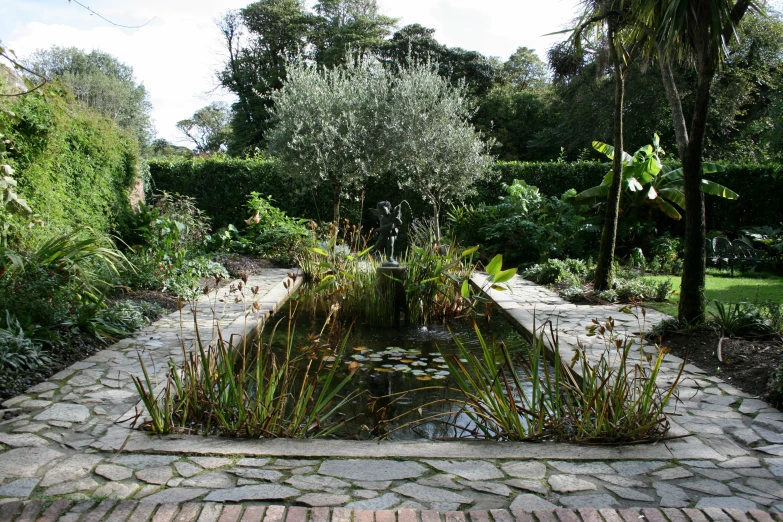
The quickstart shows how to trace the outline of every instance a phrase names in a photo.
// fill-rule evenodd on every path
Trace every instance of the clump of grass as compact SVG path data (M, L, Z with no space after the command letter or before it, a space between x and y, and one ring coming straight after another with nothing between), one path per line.
M341 232L333 226L326 237L299 258L300 265L316 286L309 296L315 305L326 304L325 308L338 308L343 319L362 321L366 324L376 326L391 326L395 321L395 300L393 294L393 286L381 278L395 279L389 275L377 272L381 263L372 253L367 241L358 228L346 223ZM472 305L472 291L468 282L473 269L473 256L477 248L461 249L455 240L441 244L412 226L411 244L399 262L406 270L404 279L394 280L403 286L405 293L405 321L410 324L428 324L448 320L464 314Z
M350 420L341 414L345 406L363 392L355 389L344 396L339 395L351 379L352 373L342 376L338 375L348 336L344 335L329 358L316 357L324 347L318 343L319 336L311 336L311 346L295 350L293 322L289 316L284 355L276 357L272 350L277 328L277 324L265 343L261 334L253 343L234 343L233 339L224 339L219 332L214 346L206 346L198 335L193 350L187 353L183 344L185 363L180 369L172 360L163 390L156 394L155 387L142 361L143 377L133 376L134 383L150 418L142 427L157 434L190 433L257 438L300 438L329 436Z
M634 339L615 337L613 319L600 324L596 320L587 335L601 335L606 346L597 361L590 359L584 346L580 343L569 362L561 359L556 329L548 322L548 338L543 327L523 358L510 353L503 343L487 343L476 326L476 331L482 350L481 356L470 353L458 339L459 354L446 358L455 385L465 397L463 412L475 423L474 436L498 440L532 440L549 439L582 443L623 444L661 440L667 436L669 425L664 409L673 396L683 368L670 388L660 389L656 383L663 359L668 350L660 348L656 356L640 351L639 360L632 360ZM582 372L574 371L577 364ZM548 362L554 369L548 371Z

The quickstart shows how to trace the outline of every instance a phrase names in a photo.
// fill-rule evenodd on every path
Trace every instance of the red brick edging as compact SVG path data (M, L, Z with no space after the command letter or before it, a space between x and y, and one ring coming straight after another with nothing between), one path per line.
M155 504L132 501L119 501L107 499L99 503L95 501L72 502L67 500L58 500L48 505L39 500L27 502L16 501L0 504L0 522L54 522L64 515L69 522L783 522L782 514L754 510L746 513L735 509L706 508L702 510L665 508L621 509L557 509L553 511L511 511L503 509L439 513L435 511L416 511L408 509L371 511L340 508L315 508L249 505L225 505L213 503Z

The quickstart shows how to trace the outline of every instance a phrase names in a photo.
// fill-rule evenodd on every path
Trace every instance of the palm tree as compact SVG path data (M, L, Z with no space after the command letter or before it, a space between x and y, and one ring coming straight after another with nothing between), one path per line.
M615 81L615 94L613 136L614 150L623 151L624 140L623 123L623 110L625 90L625 80L630 66L640 48L644 38L640 38L629 25L633 0L585 0L582 14L567 43L576 59L570 56L560 62L556 58L564 56L557 49L550 53L550 60L556 73L559 73L558 67L561 63L567 66L580 62L586 32L591 29L603 35L601 42L608 52ZM612 287L614 276L613 271L623 174L623 159L621 154L613 156L612 179L607 198L606 212L602 233L598 260L595 271L594 288L601 291ZM627 39L628 34L633 34L637 39Z
M704 199L701 180L702 170L702 156L710 99L710 88L717 70L726 54L728 44L737 38L736 28L749 9L758 9L763 6L756 0L638 0L635 10L635 35L637 39L647 38L650 45L646 49L648 55L659 63L668 100L671 106L679 157L682 165L684 197L687 209L686 215L685 250L678 315L681 323L691 324L703 321L705 308L704 295L706 268L706 229ZM682 99L672 73L672 65L676 62L692 64L697 72L697 85L693 100L693 110L688 121L682 107Z

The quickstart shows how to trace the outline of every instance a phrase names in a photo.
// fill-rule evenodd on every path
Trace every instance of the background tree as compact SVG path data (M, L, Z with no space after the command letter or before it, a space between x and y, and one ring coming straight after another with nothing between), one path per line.
M231 136L230 122L231 118L231 110L226 102L214 102L194 112L191 118L179 121L176 126L187 138L193 142L197 153L215 153L225 149Z
M237 154L263 146L264 135L270 124L270 114L271 100L266 95L281 87L286 75L286 63L306 50L315 19L306 9L302 0L262 0L250 4L242 10L227 12L218 23L227 54L223 69L217 75L222 86L237 95L238 100L233 104L232 137L229 143L229 151Z
M533 90L538 89L547 84L547 73L546 64L536 55L534 50L526 47L519 47L502 66L501 73L503 80L517 88L524 90L530 89Z
M402 69L391 85L386 113L386 142L391 156L391 166L398 176L400 186L411 188L423 196L432 206L436 235L436 240L440 241L439 218L442 205L475 193L475 184L488 170L494 160L487 152L488 147L470 123L471 107L464 87L454 86L446 79L439 75L434 67L422 64Z
M59 79L76 98L82 104L113 120L122 128L132 133L142 148L148 145L154 133L151 117L152 106L144 85L136 82L132 68L111 55L102 51L94 50L89 52L73 47L68 48L55 46L50 49L35 51L25 62L26 66L38 73L52 79Z
M386 72L365 58L355 63L349 63L342 67L328 69L308 65L301 60L289 65L286 80L281 89L273 93L275 125L267 134L269 152L279 157L294 189L314 190L326 187L331 191L333 199L333 218L335 223L339 223L341 198L346 191L360 191L365 180L383 170L386 152L380 141L385 118L384 109L388 81Z
M320 0L315 6L317 20L311 42L315 47L314 57L317 63L329 67L344 64L348 56L376 55L394 28L397 20L380 14L377 0Z
M614 259L616 246L624 161L624 139L623 118L625 91L625 82L629 67L638 50L639 41L629 37L628 22L630 14L626 0L596 0L585 3L586 7L569 41L569 45L573 48L574 57L557 54L551 54L554 71L570 74L573 69L573 64L582 64L583 43L592 41L585 38L585 33L593 33L597 35L595 42L600 46L598 52L606 52L615 86L613 113L613 126L612 180L607 198L606 210L594 278L594 288L599 291L612 288L614 280Z
M187 147L176 145L162 138L154 139L150 148L152 156L161 158L168 157L176 157L191 158L193 154L192 150Z

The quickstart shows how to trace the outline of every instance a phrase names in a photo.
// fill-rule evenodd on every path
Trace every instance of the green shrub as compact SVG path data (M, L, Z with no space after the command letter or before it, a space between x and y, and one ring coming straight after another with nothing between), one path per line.
M506 189L507 196L497 205L466 206L455 208L449 213L450 228L459 240L466 244L480 244L484 254L489 257L502 253L511 263L535 263L546 259L582 255L591 244L598 229L586 224L580 208L567 203L561 198L543 196L537 188L515 179Z
M23 327L16 318L7 311L0 318L0 371L7 372L22 370L33 370L49 362L48 358L43 352L40 346L31 339L27 337Z
M775 333L774 329L765 319L757 308L757 307L750 303L725 303L714 299L710 304L710 308L709 312L712 318L712 322L720 329L721 336L730 337L740 337L766 335Z
M101 320L107 324L119 330L125 330L131 332L138 330L150 324L166 313L165 310L155 303L144 301L135 301L126 299L115 302L111 304L105 309L101 310L98 315Z
M575 285L580 285L582 281L588 274L588 267L584 261L577 259L550 259L545 262L534 266L524 272L523 276L528 279L539 284L553 284L566 282Z
M323 221L331 217L331 195L325 191L301 193L283 181L274 159L254 158L242 159L217 156L210 158L166 160L151 161L150 170L153 184L157 189L193 196L213 219L216 228L239 224L238 217L243 215L244 198L254 191L272 196L288 215ZM711 180L741 190L741 196L736 202L713 197L705 200L708 228L719 229L732 234L744 227L783 223L783 208L778 204L783 198L783 167L775 164L763 165L726 164L725 171L711 174ZM542 195L548 197L558 196L572 189L580 192L600 183L609 167L606 163L578 162L551 162L545 163L497 162L490 176L477 184L478 195L464 201L466 206L499 205L506 194L504 186L520 180L539 188ZM363 209L383 200L400 201L404 199L410 202L414 216L423 216L431 213L426 204L418 195L408 190L401 190L392 175L386 174L369 181L364 188L364 200L356 193L344 198L341 213L355 223L364 222L367 228L376 224ZM665 218L642 223L628 223L626 234L640 236L671 231L675 236L682 235L682 223Z
M283 211L272 204L273 200L271 196L265 197L257 192L252 192L247 203L247 208L251 214L250 218L245 220L246 228L241 232L232 225L218 231L214 240L213 244L219 248L237 252L246 252L253 253L283 265L292 266L297 258L307 246L312 246L310 230L304 225L308 220L291 218Z
M631 279L627 279L618 277L615 281L615 290L618 298L622 300L647 301L665 301L672 290L672 283L670 279L659 281L636 277Z

